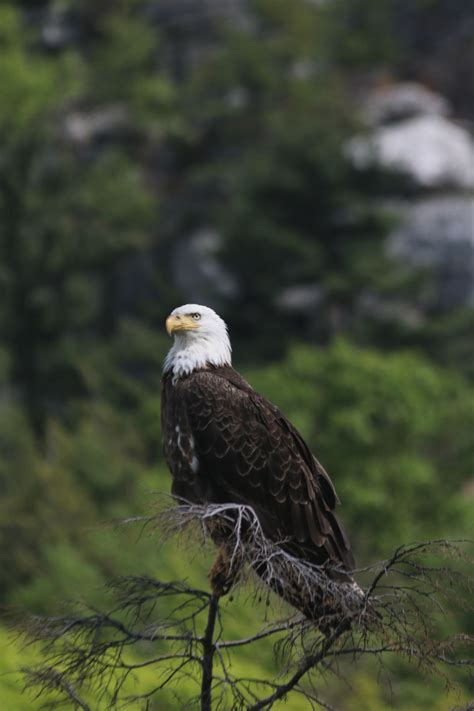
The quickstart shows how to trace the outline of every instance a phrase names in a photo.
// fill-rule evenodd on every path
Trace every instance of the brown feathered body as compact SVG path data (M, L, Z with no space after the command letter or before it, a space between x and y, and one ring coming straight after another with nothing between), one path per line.
M238 372L229 366L208 366L179 378L174 378L170 370L164 374L162 389L162 426L165 456L173 476L172 493L181 499L202 504L232 503L250 505L256 513L264 533L272 541L279 542L292 555L304 561L338 571L334 576L351 581L350 576L342 573L354 569L354 561L346 534L334 511L338 501L334 487L327 473L311 452L302 437L278 408L253 389Z

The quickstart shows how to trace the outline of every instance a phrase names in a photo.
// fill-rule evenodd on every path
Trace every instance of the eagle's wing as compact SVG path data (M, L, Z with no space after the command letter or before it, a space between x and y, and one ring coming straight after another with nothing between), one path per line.
M338 500L332 482L322 466L313 456L300 434L274 405L257 393L233 369L227 368L224 376L217 371L202 371L194 374L187 380L182 392L199 465L199 477L209 477L214 485L228 500L253 505L268 536L290 537L317 563L328 561L352 570L354 562L345 532L333 511Z

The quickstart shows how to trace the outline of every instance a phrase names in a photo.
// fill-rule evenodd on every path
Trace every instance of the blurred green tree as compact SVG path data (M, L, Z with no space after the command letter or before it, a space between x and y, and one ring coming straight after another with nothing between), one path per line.
M433 12L438 19L447 12L444 0L420 1L407 13L391 0L379 3L348 0L333 3L275 2L256 0L249 4L247 19L232 29L225 28L203 57L189 67L188 77L180 93L181 109L191 130L171 142L173 193L170 205L174 215L172 240L185 239L196 230L212 228L220 235L219 256L238 284L227 297L219 282L213 297L230 324L237 349L248 362L280 357L292 341L305 340L327 343L335 334L345 333L360 342L389 348L416 347L443 363L456 362L457 367L468 373L472 359L472 310L446 314L427 307L433 284L429 270L416 270L407 263L398 263L388 257L385 238L396 219L379 205L413 194L413 187L400 175L384 171L356 170L346 159L344 145L362 126L357 99L379 71L407 76L400 63L408 41L400 26L413 31Z
M146 246L150 237L152 202L139 166L113 146L85 156L61 134L65 112L84 90L84 69L78 57L69 55L54 61L40 55L31 49L19 15L10 7L2 7L0 26L0 50L2 63L0 129L5 138L0 153L0 243L2 302L0 306L0 334L11 355L12 377L24 400L29 419L37 436L43 438L47 413L58 413L58 409L82 388L78 362L91 329L107 338L116 329L116 272L121 260Z
M474 426L474 392L462 377L432 365L425 359L410 352L387 354L359 348L344 341L337 341L328 350L300 347L294 349L283 364L250 373L250 380L259 390L276 402L305 435L313 451L332 476L343 504L342 513L360 563L374 557L383 557L393 546L412 540L467 535L472 514L472 501L464 494L471 482L474 449L471 433Z
M3 407L0 412L0 598L3 604L12 592L43 572L46 548L57 540L78 544L79 528L93 521L93 505L81 483L73 480L69 472L59 469L41 458L26 418L18 407Z
M280 355L292 338L311 337L323 341L342 330L350 333L358 328L355 315L360 295L392 286L399 275L384 253L383 240L390 222L386 215L375 209L369 185L356 175L344 156L344 144L357 125L356 118L348 113L349 95L343 76L331 66L324 33L325 16L318 4L255 2L253 22L229 33L207 63L198 67L190 82L185 104L196 130L187 151L188 209L184 217L187 225L215 225L222 236L221 258L238 279L238 294L227 307L237 339L245 332L246 343L251 343L251 357ZM315 306L291 313L284 307L285 296L293 287L311 290Z

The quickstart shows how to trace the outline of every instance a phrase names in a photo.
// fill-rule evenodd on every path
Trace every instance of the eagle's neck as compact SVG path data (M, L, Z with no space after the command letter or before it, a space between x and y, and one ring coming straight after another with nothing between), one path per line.
M227 333L210 335L202 334L184 334L176 334L174 344L166 356L163 368L164 372L172 371L173 377L173 382L197 370L201 370L209 366L231 366L231 347Z

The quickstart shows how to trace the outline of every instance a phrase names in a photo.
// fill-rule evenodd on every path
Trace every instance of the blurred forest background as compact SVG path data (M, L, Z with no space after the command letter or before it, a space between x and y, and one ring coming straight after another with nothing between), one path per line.
M472 536L474 493L474 146L474 5L469 0L49 0L2 1L0 9L0 604L46 613L57 612L62 600L79 598L101 605L106 581L116 574L146 573L203 583L209 557L191 559L182 549L103 525L130 514L141 514L170 487L160 445L159 396L161 363L169 344L162 324L172 307L192 300L214 306L230 325L235 364L258 389L280 405L303 433L335 481L359 565L385 557L399 544L419 539ZM410 666L393 665L391 685L367 664L346 670L352 687L328 680L323 694L339 711L440 710L467 704L474 688L446 697L442 681L424 682ZM0 708L25 711L40 703L21 693L17 668L34 660L34 650L18 648L0 626ZM224 606L230 631L260 624L266 611L238 597ZM474 632L474 619L447 611L445 630ZM254 675L275 666L270 651L259 660L242 658ZM149 709L177 708L171 696L165 695ZM303 701L285 708L306 709Z

